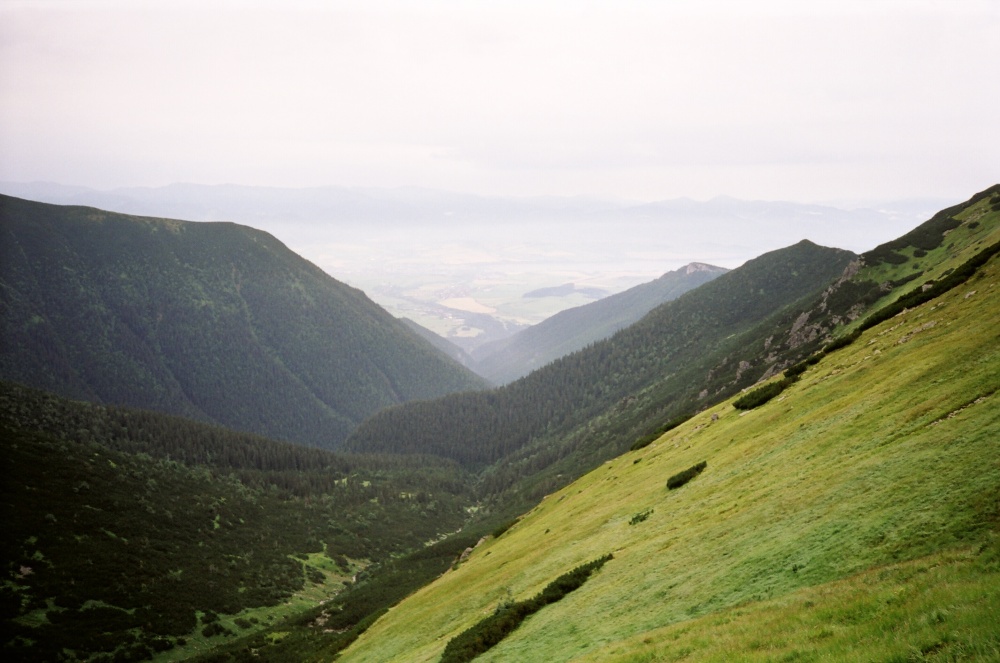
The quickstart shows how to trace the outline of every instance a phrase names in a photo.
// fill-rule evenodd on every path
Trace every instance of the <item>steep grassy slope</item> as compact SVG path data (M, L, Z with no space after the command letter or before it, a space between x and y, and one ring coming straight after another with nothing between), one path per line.
M854 343L823 358L777 399L743 414L726 401L703 412L647 447L609 462L544 500L510 530L478 547L466 562L403 602L373 626L343 657L344 661L436 661L449 640L508 600L524 600L566 570L611 552L615 556L581 588L529 618L517 631L477 661L821 660L956 660L998 660L1000 649L1000 455L1000 394L1000 258L994 258L964 285L864 332ZM704 460L707 469L680 489L666 490L667 478Z
M331 447L346 437L357 423L380 408L408 400L431 398L455 391L485 386L482 380L444 356L373 303L363 293L334 280L266 233L229 223L196 223L128 216L79 207L60 207L0 196L0 377L76 398L159 410L287 440Z
M581 349L593 343L609 337L619 330L636 322L653 309L725 273L726 269L699 263L693 263L677 270L671 271L652 281L588 304L563 311L542 322L505 339L478 347L472 355L476 360L475 371L497 384L508 383L560 357Z

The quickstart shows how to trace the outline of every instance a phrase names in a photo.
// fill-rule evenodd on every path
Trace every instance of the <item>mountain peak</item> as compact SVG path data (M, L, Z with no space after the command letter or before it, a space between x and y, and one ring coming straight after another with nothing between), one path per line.
M692 262L682 268L683 272L688 275L701 272L711 273L727 271L723 268L704 263L696 262Z

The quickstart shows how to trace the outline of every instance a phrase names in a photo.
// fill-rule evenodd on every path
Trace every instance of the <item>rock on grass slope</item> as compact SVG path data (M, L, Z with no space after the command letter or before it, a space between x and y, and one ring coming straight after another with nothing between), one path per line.
M548 497L499 538L487 540L463 563L403 602L371 627L343 656L344 661L436 661L449 640L508 601L529 598L561 573L611 552L615 556L581 588L529 618L511 635L477 661L844 660L1000 660L1000 492L1000 334L1000 258L994 257L963 285L867 330L849 346L825 356L779 397L742 415L728 400L705 411L643 449L616 458ZM667 478L704 460L708 468L681 489L667 491Z

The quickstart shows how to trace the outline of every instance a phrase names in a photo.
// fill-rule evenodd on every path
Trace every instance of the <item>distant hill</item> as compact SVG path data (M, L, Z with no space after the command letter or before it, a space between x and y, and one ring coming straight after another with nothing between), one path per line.
M684 267L667 273L655 280L588 304L563 311L540 323L524 330L511 337L481 346L473 352L476 372L497 384L510 382L556 359L610 336L619 330L636 322L654 308L725 273L727 269L699 263L692 263Z
M386 406L484 386L484 381L446 357L355 289L335 280L266 233L231 223L197 223L122 215L89 208L48 205L3 196L0 205L0 377L74 398L153 409L273 437L319 446L336 446L363 419Z
M607 296L608 292L602 288L584 287L580 287L573 283L566 283L561 285L537 289L526 292L521 296L525 298L563 297L575 294L579 294L597 299Z

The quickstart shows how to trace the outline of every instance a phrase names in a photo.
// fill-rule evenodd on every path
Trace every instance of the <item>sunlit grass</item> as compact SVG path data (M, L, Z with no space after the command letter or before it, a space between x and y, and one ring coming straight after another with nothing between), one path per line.
M637 663L649 661L818 661L1000 660L1000 621L996 618L1000 601L1000 572L984 563L976 550L962 549L871 570L846 579L799 590L781 598L739 606L687 622L654 630L594 652L580 660L607 663Z

